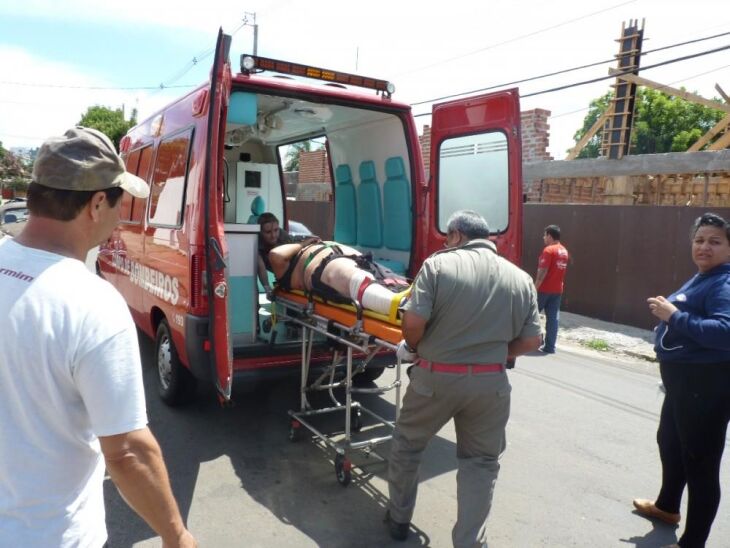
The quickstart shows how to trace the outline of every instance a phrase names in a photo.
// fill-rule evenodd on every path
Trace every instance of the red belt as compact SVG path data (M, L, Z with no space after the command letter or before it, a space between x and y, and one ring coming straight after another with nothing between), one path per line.
M422 368L437 372L464 374L473 373L503 372L505 369L503 364L496 363L490 364L461 364L434 362L422 359L418 361L418 366Z

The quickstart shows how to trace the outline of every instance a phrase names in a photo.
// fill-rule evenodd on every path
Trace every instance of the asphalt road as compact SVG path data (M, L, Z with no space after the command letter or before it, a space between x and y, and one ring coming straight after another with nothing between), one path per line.
M247 389L234 389L235 408L220 408L211 389L201 389L199 401L183 409L170 409L161 404L156 394L152 343L141 336L150 423L163 448L177 498L187 522L202 547L244 547L315 546L338 547L421 546L449 547L456 513L455 483L456 469L454 426L447 425L425 451L421 472L421 484L411 537L407 543L392 543L382 522L387 496L386 465L356 453L352 484L344 488L336 482L331 451L312 441L289 442L287 410L298 405L297 382L283 382ZM657 387L658 375L654 365L621 363L586 354L561 352L553 356L522 357L510 375L512 386L512 414L508 427L508 442L488 527L491 548L592 546L652 548L675 542L682 530L649 521L632 512L631 498L655 496L659 483L659 462L654 438L662 396ZM124 505L109 479L106 483L107 520L111 547L162 545L150 529ZM722 472L725 494L707 548L730 547L730 451L726 451ZM385 417L394 412L392 392L383 397L367 396L362 401ZM342 429L341 421L330 421L323 428ZM392 378L390 369L378 382Z

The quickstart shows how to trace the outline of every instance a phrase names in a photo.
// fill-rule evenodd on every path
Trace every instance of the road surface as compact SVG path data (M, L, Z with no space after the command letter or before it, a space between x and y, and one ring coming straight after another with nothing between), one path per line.
M201 389L199 401L184 409L167 409L156 396L152 343L142 336L142 349L151 426L161 442L181 509L202 547L310 547L451 546L450 532L456 515L455 480L456 468L454 428L448 424L426 449L422 467L421 484L411 537L407 543L392 543L382 522L387 496L386 465L357 454L352 457L356 464L351 485L345 489L336 482L330 451L311 441L288 442L287 409L298 405L296 381L234 390L235 408L220 408L211 389ZM591 354L562 351L552 356L522 357L510 375L512 386L512 414L508 427L508 448L504 456L488 530L491 548L596 546L652 548L675 542L680 529L650 522L632 512L632 497L653 497L658 490L660 467L654 439L662 397L658 389L658 372L653 364L618 362ZM110 481L106 480L107 518L111 547L160 546L160 541L122 502ZM730 547L730 451L726 451L722 474L725 492L708 548ZM363 401L381 414L394 413L393 392L383 397L367 397ZM380 381L393 378L390 369ZM328 427L342 428L338 422Z

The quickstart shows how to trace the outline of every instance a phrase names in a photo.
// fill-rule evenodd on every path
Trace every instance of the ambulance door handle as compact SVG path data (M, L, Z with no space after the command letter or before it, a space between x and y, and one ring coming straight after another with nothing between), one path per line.
M221 270L227 267L227 265L221 249L219 244L215 238L211 237L209 241L211 249L215 252L215 261L214 268L217 270Z

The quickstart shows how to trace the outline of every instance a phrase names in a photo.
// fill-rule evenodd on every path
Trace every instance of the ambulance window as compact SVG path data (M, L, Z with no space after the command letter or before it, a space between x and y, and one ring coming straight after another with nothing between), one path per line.
M441 143L439 152L438 195L438 229L445 234L449 217L456 211L464 209L474 210L486 219L492 233L502 232L507 229L509 208L508 203L509 190L507 137L501 132L491 132L474 135L461 136L446 140Z
M164 140L159 146L150 189L150 197L149 218L150 224L161 226L177 226L181 225L188 162L189 158L192 129L182 132Z
M133 203L133 198L130 194L126 192L122 194L121 202L120 219L121 222L130 222ZM140 154L140 150L135 150L124 157L127 172L135 174L138 166Z
M152 159L153 147L150 145L140 150L140 155L138 167L136 174L139 177L149 182L149 175ZM141 223L147 203L147 199L135 198L133 202L131 221L135 223Z

